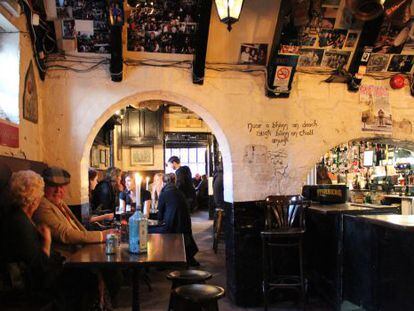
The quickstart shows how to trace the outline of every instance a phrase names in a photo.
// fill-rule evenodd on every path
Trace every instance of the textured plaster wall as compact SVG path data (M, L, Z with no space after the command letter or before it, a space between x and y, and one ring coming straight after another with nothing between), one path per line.
M308 172L322 154L335 145L356 138L373 136L361 131L360 116L365 107L361 106L358 93L349 93L344 84L327 84L319 82L325 77L312 75L297 75L290 99L269 99L264 96L263 78L243 73L207 71L205 85L192 85L189 73L182 69L139 67L127 69L124 81L120 83L112 83L105 71L97 71L89 74L55 73L49 75L46 91L45 127L44 140L48 147L45 157L48 163L61 165L71 171L73 179L70 189L70 202L74 204L87 201L87 171L89 156L89 149L98 130L110 115L120 108L137 101L152 99L168 100L191 109L204 119L218 139L224 150L225 196L227 201L243 201L263 199L266 195L280 193L286 194L299 192ZM390 91L390 100L395 123L393 138L404 140L413 140L411 125L414 115L414 101L407 88L399 91ZM253 127L259 124L278 127L282 130L278 141L272 142L272 138L266 138L266 131L258 133ZM364 79L363 83L388 86L388 82ZM284 142L283 129L298 133ZM398 122L406 119L405 126ZM295 122L299 128L293 128Z
M31 45L31 40L29 34L23 32L27 32L26 21L24 15L22 15L17 19L0 6L0 13L5 17L20 31L22 31L19 35L20 61L20 65L19 76L20 80L19 93L19 112L20 116L19 133L19 148L11 148L3 146L0 146L0 155L23 158L30 159L28 160L43 161L43 156L41 130L43 121L42 116L42 100L43 83L39 78L37 68L35 68L35 75L37 88L39 116L38 125L23 119L23 106L22 108L24 87L25 75L31 60L33 61L33 65L35 66Z

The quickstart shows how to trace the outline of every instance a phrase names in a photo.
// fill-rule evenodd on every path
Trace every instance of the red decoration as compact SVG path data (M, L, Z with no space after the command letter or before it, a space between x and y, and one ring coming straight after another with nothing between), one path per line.
M392 89L399 89L403 88L405 84L405 80L403 75L398 74L394 76L390 79L390 85Z
M14 148L18 148L19 146L19 128L16 126L11 125L5 122L0 121L0 145Z

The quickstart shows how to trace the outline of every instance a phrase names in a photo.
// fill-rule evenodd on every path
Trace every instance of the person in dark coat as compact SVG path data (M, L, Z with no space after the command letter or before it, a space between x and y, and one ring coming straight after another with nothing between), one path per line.
M188 209L187 201L182 192L178 189L174 183L174 174L165 174L163 180L165 185L161 191L158 204L158 216L159 224L158 226L149 228L150 233L180 233L184 235L184 239L188 266L199 266L200 264L195 260L194 256L199 251L192 234L192 228L190 215Z
M112 167L107 170L106 174L105 179L98 183L93 193L92 202L92 206L95 208L94 213L98 213L102 211L110 211L115 212L115 208L119 203L119 193L123 191L123 187L121 183L121 177L122 171L118 168Z
M187 166L181 166L180 160L177 156L173 156L169 158L168 163L169 167L175 171L176 177L176 186L184 195L188 203L191 210L193 210L196 206L196 192L192 180L192 174L190 168Z

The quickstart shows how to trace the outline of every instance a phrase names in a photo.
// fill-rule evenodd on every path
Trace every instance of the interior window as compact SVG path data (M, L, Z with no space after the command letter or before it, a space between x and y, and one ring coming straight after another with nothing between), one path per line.
M196 173L202 175L206 174L206 147L193 147L189 148L165 148L165 153L167 161L169 157L174 155L180 157L181 165L185 165L189 167L192 173L193 178ZM168 173L174 172L167 165L165 172Z
M9 23L4 17L0 15L0 96L0 119L2 119L17 124L19 123L19 60L20 56L19 45L19 35L16 28Z

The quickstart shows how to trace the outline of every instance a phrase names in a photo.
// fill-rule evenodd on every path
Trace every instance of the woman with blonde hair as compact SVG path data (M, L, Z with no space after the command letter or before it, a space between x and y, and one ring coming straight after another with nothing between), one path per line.
M134 178L133 174L127 174L125 178L125 183L126 189L120 193L119 198L119 209L121 213L130 212L127 207L129 204L131 209L136 208L136 187ZM142 208L142 212L148 217L149 215L151 203L151 196L150 192L145 189L143 184L141 184L141 201L140 203Z
M164 185L163 182L164 173L156 173L153 178L152 191L151 190L152 206L152 211L157 210L158 202L161 191Z
M20 263L19 267L24 267L23 273L26 277L26 290L33 299L33 303L53 302L53 310L88 310L96 296L91 295L91 291L97 288L96 278L88 272L62 270L62 257L51 251L51 231L47 226L43 225L36 226L31 218L38 208L44 193L44 180L38 173L28 170L13 173L9 182L9 189L12 200L12 205L5 217L1 218L0 245L0 261L4 263Z

